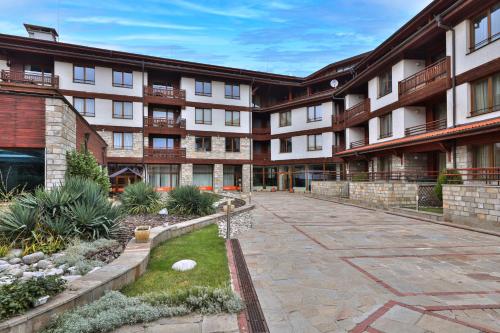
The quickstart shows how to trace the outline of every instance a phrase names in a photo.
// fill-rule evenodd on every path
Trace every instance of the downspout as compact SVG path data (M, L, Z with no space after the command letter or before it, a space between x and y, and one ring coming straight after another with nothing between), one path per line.
M452 83L452 128L456 127L456 50L455 31L453 28L443 23L441 15L436 16L437 27L447 31L451 31L452 37L452 71L451 75ZM456 140L453 144L453 168L455 169L457 168L456 157Z

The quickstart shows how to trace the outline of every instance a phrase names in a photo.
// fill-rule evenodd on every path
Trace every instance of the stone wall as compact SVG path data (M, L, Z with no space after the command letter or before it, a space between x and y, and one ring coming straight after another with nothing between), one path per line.
M341 197L342 189L345 188L348 182L342 181L311 181L311 193L321 195L328 196Z
M244 192L248 192L250 191L251 183L251 165L249 164L245 164L243 165L242 166L242 191Z
M214 164L213 169L213 184L214 190L215 192L219 192L222 190L223 186L223 165L221 164Z
M181 147L186 148L186 157L196 159L227 159L250 160L250 146L251 142L249 138L240 138L240 152L226 152L225 147L225 137L212 136L211 151L207 152L200 151L196 151L195 144L195 136L188 135L181 140Z
M180 177L180 184L178 185L183 186L192 185L193 181L193 164L181 164Z
M500 187L496 186L488 186L484 185L443 185L443 213L445 220L452 222L490 230L500 231Z
M104 140L108 146L107 151L107 157L120 157L143 158L143 133L133 133L133 145L132 149L115 149L113 145L113 132L107 131L98 131L98 133Z
M76 114L65 104L63 100L54 98L47 98L45 102L46 115L45 118L45 130L46 152L45 159L46 163L45 178L45 187L49 189L59 185L63 182L67 166L66 161L66 152L76 149Z
M413 183L395 182L351 182L349 185L349 198L353 200L365 203L374 206L391 207L405 205L416 205L416 198L418 185Z

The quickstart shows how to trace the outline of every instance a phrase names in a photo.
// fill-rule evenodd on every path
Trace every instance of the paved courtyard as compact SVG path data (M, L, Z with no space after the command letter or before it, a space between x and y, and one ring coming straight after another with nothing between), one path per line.
M310 198L298 194L278 193L257 193L252 197L257 206L254 212L254 228L238 236L264 313L271 332L384 332L388 333L413 332L500 332L500 238L492 236L393 215L377 210L372 210Z

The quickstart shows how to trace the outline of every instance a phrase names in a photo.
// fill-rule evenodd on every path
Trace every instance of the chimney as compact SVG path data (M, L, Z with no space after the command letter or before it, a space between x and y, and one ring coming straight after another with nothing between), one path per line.
M49 41L53 41L56 42L58 37L58 35L57 31L53 28L34 25L28 24L25 23L24 26L27 32L29 37L32 38Z

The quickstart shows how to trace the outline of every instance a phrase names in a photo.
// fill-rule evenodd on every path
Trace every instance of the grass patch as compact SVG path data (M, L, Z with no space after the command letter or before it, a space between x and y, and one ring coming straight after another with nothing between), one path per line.
M123 291L126 295L131 296L142 295L147 293L164 292L172 292L197 286L208 287L226 287L229 283L229 275L225 244L224 239L218 237L218 229L217 225L211 225L204 228L176 238L167 241L152 250L150 258L146 272L138 280L124 288ZM183 259L191 259L197 262L197 266L192 270L184 272L180 272L174 271L171 267L175 262Z
M433 213L439 214L443 214L443 208L441 207L419 207L420 212L421 211Z

